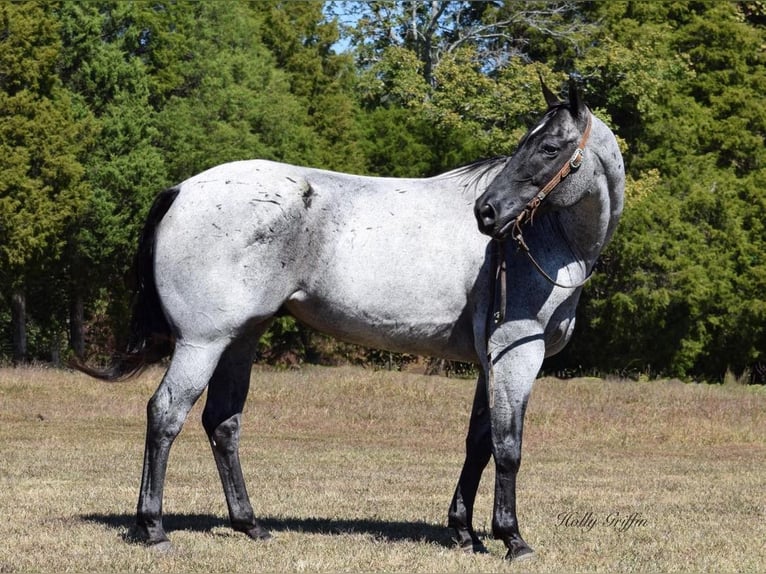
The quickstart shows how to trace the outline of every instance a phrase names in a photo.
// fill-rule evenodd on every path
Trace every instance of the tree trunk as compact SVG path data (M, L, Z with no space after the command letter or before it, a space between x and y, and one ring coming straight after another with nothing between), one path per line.
M24 292L20 290L16 290L12 295L11 300L11 310L12 350L12 357L14 365L26 363L27 359L26 313L26 300Z
M70 303L69 316L69 325L70 345L77 358L83 358L85 350L84 331L84 304L82 296L78 294L74 296Z
M61 345L62 341L61 332L57 329L51 337L50 350L50 354L51 364L57 368L61 367Z

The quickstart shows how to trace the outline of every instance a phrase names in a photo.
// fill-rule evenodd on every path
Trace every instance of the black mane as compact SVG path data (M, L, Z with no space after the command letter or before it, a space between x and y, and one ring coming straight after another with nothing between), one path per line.
M493 157L479 159L464 165L444 174L444 176L457 177L463 178L465 182L465 191L471 190L476 193L479 183L489 175L492 171L497 169L506 163L510 156L495 156Z

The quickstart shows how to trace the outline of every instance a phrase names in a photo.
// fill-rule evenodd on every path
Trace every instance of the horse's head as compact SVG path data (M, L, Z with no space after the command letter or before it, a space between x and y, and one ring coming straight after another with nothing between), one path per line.
M587 190L587 186L574 184L580 165L588 160L587 144L591 125L591 113L580 97L573 83L569 87L569 101L561 103L543 83L543 92L549 107L545 115L522 139L516 151L503 168L475 203L475 215L481 232L497 239L504 238L534 213L538 206L545 200L545 205L555 209L575 204Z

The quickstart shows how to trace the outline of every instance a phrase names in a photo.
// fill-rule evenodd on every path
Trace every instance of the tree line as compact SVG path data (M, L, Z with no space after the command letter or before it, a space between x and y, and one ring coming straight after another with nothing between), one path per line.
M718 381L728 372L752 381L766 379L766 107L762 104L766 86L766 4L757 0L730 2L680 0L674 2L542 0L519 2L424 1L326 2L182 0L131 2L120 0L43 0L0 3L0 362L61 361L68 353L104 360L109 349L122 345L130 308L130 270L138 233L155 193L215 164L242 159L263 158L369 175L419 177L433 175L483 157L512 153L518 140L543 109L538 76L562 90L570 75L580 83L590 106L618 135L627 168L626 208L620 226L582 298L575 335L568 348L543 366L551 371L639 373ZM412 359L332 342L283 317L262 341L262 356L265 360L388 362Z

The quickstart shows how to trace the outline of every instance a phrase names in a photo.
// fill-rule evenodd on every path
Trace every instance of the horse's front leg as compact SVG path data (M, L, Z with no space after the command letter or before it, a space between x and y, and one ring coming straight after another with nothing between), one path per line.
M516 511L516 480L521 460L523 421L528 400L535 379L543 361L545 350L542 335L525 337L510 345L497 347L490 355L492 373L488 377L492 450L496 467L495 494L493 517L493 534L495 538L503 540L508 549L506 559L513 560L529 557L534 553L521 536Z
M492 456L490 417L487 399L486 379L483 373L478 377L466 442L466 457L448 514L448 525L455 530L460 548L468 552L487 552L485 547L474 531L472 521L475 498L483 471Z

